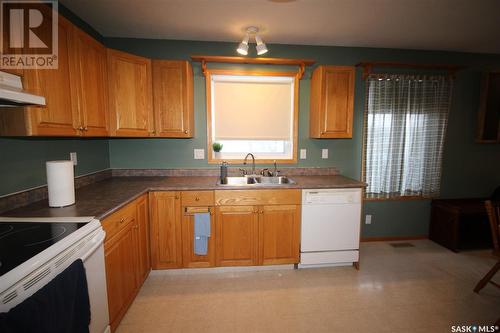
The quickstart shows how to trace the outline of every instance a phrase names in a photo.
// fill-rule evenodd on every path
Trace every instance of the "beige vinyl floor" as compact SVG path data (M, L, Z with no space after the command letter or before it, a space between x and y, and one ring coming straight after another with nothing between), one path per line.
M500 289L490 284L477 295L472 291L474 286L495 262L488 251L454 253L428 240L410 241L415 247L395 248L385 242L361 243L361 270L357 271L351 267L318 268L312 269L278 269L259 271L212 271L153 271L144 284L140 292L119 326L118 332L346 332L452 332L452 325L492 325L500 316ZM499 273L495 281L500 280Z

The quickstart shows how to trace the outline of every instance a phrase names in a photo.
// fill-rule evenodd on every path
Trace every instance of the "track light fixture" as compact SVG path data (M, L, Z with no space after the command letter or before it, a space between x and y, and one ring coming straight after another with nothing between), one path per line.
M246 34L241 43L239 43L237 50L238 53L243 55L247 55L248 53L248 45L250 37L254 37L255 38L257 54L260 55L264 54L269 51L268 50L266 45L258 34L258 30L259 31L257 27L251 26L246 29Z

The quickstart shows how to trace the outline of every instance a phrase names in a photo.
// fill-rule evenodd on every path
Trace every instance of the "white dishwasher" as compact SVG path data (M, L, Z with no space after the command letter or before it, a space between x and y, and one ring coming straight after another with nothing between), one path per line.
M303 189L302 194L301 252L300 268L331 265L336 266L357 264L359 260L359 247L361 212L361 201L362 190L358 188L352 189Z

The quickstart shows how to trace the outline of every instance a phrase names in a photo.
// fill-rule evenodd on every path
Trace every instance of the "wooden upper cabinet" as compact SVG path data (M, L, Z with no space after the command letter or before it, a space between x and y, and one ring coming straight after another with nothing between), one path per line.
M478 116L477 139L477 143L500 143L500 72L491 72L483 74L481 86L480 105Z
M216 266L245 266L258 264L258 211L256 206L218 206L216 209Z
M73 26L63 17L59 16L58 23L58 69L30 69L24 71L24 86L26 90L45 97L46 101L46 107L32 107L26 108L26 114L28 118L26 122L26 133L23 135L58 136L74 136L79 135L78 127L80 123L77 106L78 101L76 96L72 96L72 92L76 83L70 73L71 68L70 63L73 55L70 49L73 32Z
M85 33L75 27L71 47L74 53L71 74L73 75L72 80L75 84L71 87L74 89L73 96L78 96L78 107L80 123L80 128L83 136L108 136L108 98L107 63L106 48L97 41Z
M152 84L151 71L151 60L146 58L133 55L123 52L107 49L108 69L109 105L110 127L111 136L131 136L146 137L153 134Z
M259 207L259 263L264 265L277 264L294 264L299 262L300 225L300 205L270 205Z
M351 66L319 66L313 72L311 82L310 111L310 137L315 138L352 138L354 94L355 68Z
M182 241L180 196L179 192L150 192L150 210L151 218L150 223L151 257L153 269L182 268Z
M165 137L188 138L194 136L193 91L193 74L191 64L187 61L153 60L152 64L153 72L153 93L154 105L155 127L155 136Z

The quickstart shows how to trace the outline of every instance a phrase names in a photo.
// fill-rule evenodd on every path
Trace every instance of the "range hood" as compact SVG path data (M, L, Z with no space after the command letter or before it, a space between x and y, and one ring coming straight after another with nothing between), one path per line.
M0 107L11 107L34 106L45 106L46 104L45 97L32 94L25 91L23 89L21 78L20 76L0 71Z

